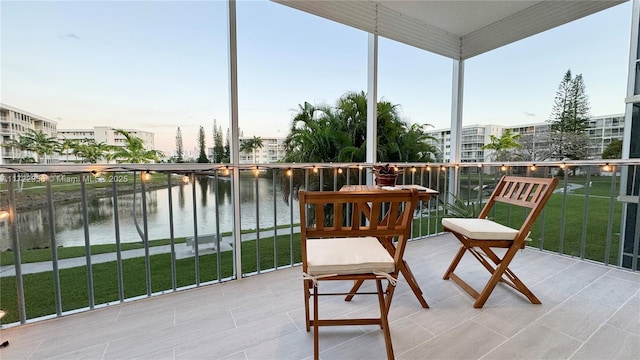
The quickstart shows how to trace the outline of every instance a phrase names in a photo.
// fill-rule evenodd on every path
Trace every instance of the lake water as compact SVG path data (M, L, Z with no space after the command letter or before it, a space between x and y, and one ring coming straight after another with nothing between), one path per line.
M256 229L256 202L259 207L259 226L263 228L274 226L274 213L278 225L291 224L291 208L283 199L283 195L279 187L274 191L272 179L258 178L258 191L256 192L256 178L242 178L240 182L240 221L242 229ZM219 232L232 231L233 209L231 205L231 183L226 179L219 179L217 195L214 178L200 177L195 183L195 193L198 235L211 234L216 233L216 214L219 216ZM89 191L88 198L89 236L91 245L115 243L115 232L113 216L113 198L92 198ZM82 208L80 202L55 205L56 242L58 246L84 246L84 234ZM19 213L17 217L21 248L26 249L50 247L48 210L45 206L41 209ZM165 189L147 191L147 213L149 240L169 238L170 234L169 190ZM193 199L192 184L182 184L172 187L174 237L192 236L194 232ZM141 240L136 230L133 219L133 194L118 196L120 235L122 242L136 242ZM11 248L11 240L7 222L0 222L0 250L4 251ZM139 192L137 196L138 214L138 222L142 228L142 219ZM293 222L299 221L298 206L295 200L293 206ZM218 212L216 213L216 195L218 198ZM276 200L274 210L274 195Z

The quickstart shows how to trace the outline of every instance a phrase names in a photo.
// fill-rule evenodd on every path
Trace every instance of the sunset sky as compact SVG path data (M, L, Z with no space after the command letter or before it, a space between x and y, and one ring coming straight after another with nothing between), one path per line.
M175 148L176 129L181 128L186 150L195 147L199 125L206 129L209 147L214 118L226 133L229 120L227 33L227 3L220 1L1 1L0 102L57 121L60 129L89 128L95 125L139 129L155 132L156 148L171 154ZM367 33L268 1L239 1L237 5L238 25L239 119L244 136L286 136L297 107L306 101L317 104L333 103L347 91L366 91ZM556 89L566 70L583 75L594 116L623 113L627 79L631 12L631 1L599 13L467 60L465 64L464 124L507 124L542 122L550 115ZM432 124L436 128L448 127L450 121L452 60L381 38L379 52L379 96L401 106L402 114L407 122Z

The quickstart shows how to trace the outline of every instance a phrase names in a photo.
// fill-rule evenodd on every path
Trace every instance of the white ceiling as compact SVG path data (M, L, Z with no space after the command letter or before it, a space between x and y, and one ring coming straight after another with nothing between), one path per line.
M523 10L542 1L443 1L415 1L394 0L390 1L374 1L383 6L400 13L409 15L420 21L435 26L460 37L480 29L488 24L496 22L519 11Z
M418 1L394 0L272 0L279 3L350 26L454 59L462 60L494 49L619 4L629 0L562 0L540 1L514 0L491 1L481 0L441 1L428 0Z

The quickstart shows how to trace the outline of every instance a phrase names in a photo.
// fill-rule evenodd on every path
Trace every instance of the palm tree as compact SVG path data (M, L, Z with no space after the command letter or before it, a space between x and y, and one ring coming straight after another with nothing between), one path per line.
M50 155L58 150L59 145L60 145L56 138L50 136L41 130L28 129L26 133L21 134L17 140L12 139L7 142L7 147L14 147L23 152L31 152L37 154L38 159L37 160L38 163L46 161L46 155ZM21 157L20 163L23 157Z
M327 106L317 108L306 101L304 105L299 105L300 111L294 118L290 132L285 141L286 153L284 162L341 162L341 159L357 157L356 161L362 161L365 155L350 139L347 132L342 130L344 126L333 109Z
M58 146L58 151L59 155L65 155L66 157L66 162L70 161L69 160L69 154L71 153L75 153L75 150L79 144L79 141L75 139L67 139L65 138L60 144L59 148Z
M122 129L116 129L115 132L124 136L125 138L125 145L121 147L116 147L113 152L109 157L121 163L149 163L153 161L158 161L159 157L163 156L163 152L156 150L147 150L142 139L133 135Z
M438 151L434 144L436 139L432 136L428 135L424 130L424 128L429 125L413 124L408 128L407 128L405 133L398 138L400 161L409 162L430 162L435 161L435 157Z
M499 138L494 135L490 135L490 143L483 146L482 149L485 150L493 150L494 152L493 156L495 161L508 161L515 160L514 158L518 156L510 150L517 149L522 149L524 146L517 141L521 136L521 134L514 134L511 130L507 129L503 133Z
M364 162L366 157L367 98L365 92L350 92L343 95L333 107L326 105L316 106L306 102L298 106L298 112L294 117L290 131L285 141L285 162L312 163L335 162ZM437 153L430 137L424 131L425 125L414 124L410 126L399 117L399 106L386 101L380 101L377 105L377 150L378 159L385 162L410 161L418 162L432 161L432 154ZM298 186L305 182L299 175L294 173L294 197ZM309 189L318 189L320 182L314 178L309 185ZM283 184L285 197L289 194L289 182L284 180ZM333 175L325 172L323 176L327 179ZM327 186L332 182L328 180L323 183Z
M253 162L256 163L256 160L255 151L263 147L263 142L262 138L256 136L252 136L254 137L250 139L245 139L240 145L240 149L238 149L242 152L248 153L252 153L253 155Z
M81 158L83 163L97 163L101 159L110 157L110 151L114 150L114 146L110 146L103 142L98 143L93 139L86 139L81 143L76 143L73 149L73 153L77 158Z
M133 135L122 129L116 129L115 132L124 136L125 138L125 145L121 147L116 147L113 152L109 155L109 158L124 163L148 163L152 161L156 161L164 154L157 150L147 150L142 139ZM133 220L140 238L145 242L145 236L137 221L136 212L136 172L134 169L133 174Z
M3 145L4 147L16 149L20 152L20 156L18 162L21 163L28 158L24 156L26 152L32 151L32 147L31 140L27 137L21 136L17 139L10 139L6 141ZM32 157L30 162L36 162Z
M46 160L46 155L50 155L57 151L60 145L59 141L54 137L50 136L43 131L42 130L36 131L30 128L25 135L25 136L29 137L33 145L33 150L38 156L38 163L45 162Z
M364 92L349 92L342 96L337 102L335 107L325 106L316 107L307 102L299 106L299 112L294 118L290 132L285 141L286 151L285 161L292 162L361 162L365 160L366 150L367 97ZM414 124L410 126L399 117L399 106L386 101L380 101L377 105L377 153L379 161L433 161L431 155L436 153L436 149L431 143L432 138L424 132L425 125Z

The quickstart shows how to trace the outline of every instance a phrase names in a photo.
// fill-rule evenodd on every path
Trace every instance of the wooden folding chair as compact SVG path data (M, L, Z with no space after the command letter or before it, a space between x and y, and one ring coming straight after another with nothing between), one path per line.
M345 191L311 192L299 191L301 234L301 243L306 325L307 332L313 325L314 337L314 358L319 359L319 326L354 325L378 325L383 329L388 359L394 358L387 316L392 299L406 243L410 235L410 227L418 197L416 189L384 192ZM319 284L325 281L341 281L339 280L355 282L363 280L374 280L376 285L377 292L360 292L356 293L377 295L380 311L380 318L332 319L318 319L318 297L325 295L347 295L351 293L318 293ZM310 301L313 297L313 319L310 315ZM395 240L395 246L386 246L382 244ZM383 280L389 282L383 290Z
M477 219L451 218L442 219L444 230L452 233L461 242L461 246L443 277L454 281L475 299L474 307L479 309L483 306L498 282L502 282L510 286L524 295L534 304L541 304L540 300L525 286L509 267L510 263L519 249L524 248L526 240L535 221L550 197L558 182L557 178L542 178L503 176L480 213ZM492 275L483 290L479 293L454 273L456 268L463 256L468 250ZM528 208L528 213L519 229L515 229L502 225L487 218L497 202L514 206ZM491 248L507 248L501 259Z

